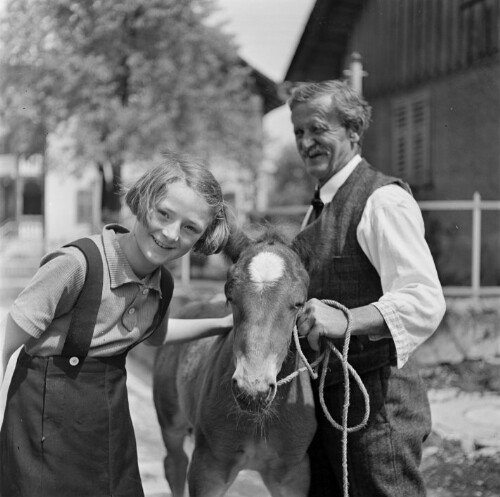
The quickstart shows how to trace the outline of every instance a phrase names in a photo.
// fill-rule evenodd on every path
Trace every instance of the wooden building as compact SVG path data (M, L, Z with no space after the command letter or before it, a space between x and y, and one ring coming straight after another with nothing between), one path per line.
M353 51L363 56L363 67L367 74L363 82L363 93L373 107L374 119L364 144L364 154L381 168L407 178L420 198L471 198L474 191L480 191L483 198L500 198L500 1L493 0L318 0L312 12L286 76L287 81L315 81L342 77Z
M483 200L499 200L500 193L500 0L317 0L303 33L285 78L288 82L299 82L343 78L353 53L361 54L365 76L362 83L363 94L373 107L373 120L364 140L363 155L380 170L403 178L409 182L417 200L471 200L474 192L479 192ZM463 258L470 257L471 212L451 213L426 213L428 235L436 258L440 259L441 273L452 284L466 283L471 274ZM483 217L483 260L489 259L488 268L483 271L482 280L490 284L500 285L500 216L497 210ZM465 264L465 272L457 269Z

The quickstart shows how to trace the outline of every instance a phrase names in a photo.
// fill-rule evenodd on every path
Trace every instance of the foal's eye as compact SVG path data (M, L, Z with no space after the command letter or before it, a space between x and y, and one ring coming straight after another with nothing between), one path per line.
M304 302L298 302L293 305L293 309L297 310L301 309L304 305Z

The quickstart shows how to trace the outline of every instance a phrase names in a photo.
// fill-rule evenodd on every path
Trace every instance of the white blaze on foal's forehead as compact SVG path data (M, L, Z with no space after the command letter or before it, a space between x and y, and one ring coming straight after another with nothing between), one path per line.
M253 258L249 265L249 273L251 281L255 283L260 291L266 286L266 284L275 282L280 279L284 272L285 266L284 260L276 254L271 252L262 252L253 257Z

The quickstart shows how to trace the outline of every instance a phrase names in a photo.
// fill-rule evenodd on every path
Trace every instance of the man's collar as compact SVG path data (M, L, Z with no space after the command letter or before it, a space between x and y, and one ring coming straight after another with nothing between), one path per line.
M356 154L344 167L324 184L321 188L320 192L320 196L321 200L325 203L331 202L338 190L344 183L362 159L360 155Z

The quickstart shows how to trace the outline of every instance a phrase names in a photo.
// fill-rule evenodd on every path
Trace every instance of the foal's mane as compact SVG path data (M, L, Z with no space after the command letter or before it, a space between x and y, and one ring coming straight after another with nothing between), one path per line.
M287 246L291 246L291 240L282 233L278 228L271 225L260 225L260 232L256 238L254 239L254 243L265 243L270 244L279 243Z

